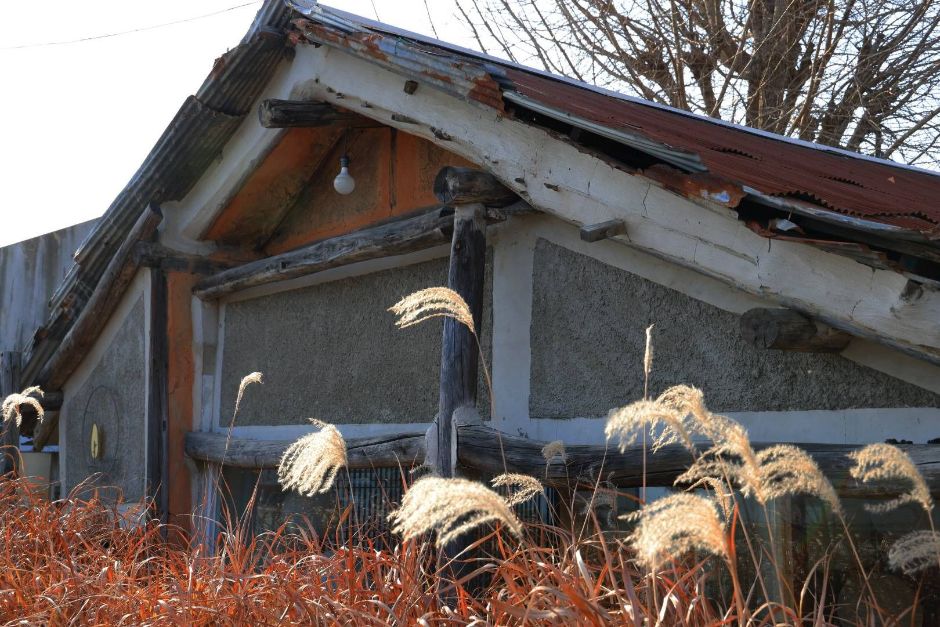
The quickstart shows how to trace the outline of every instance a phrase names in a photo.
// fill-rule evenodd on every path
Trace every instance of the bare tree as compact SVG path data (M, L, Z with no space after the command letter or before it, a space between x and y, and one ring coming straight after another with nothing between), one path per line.
M683 109L782 134L933 168L940 166L940 9L934 0L457 0L459 16L484 50L510 59Z

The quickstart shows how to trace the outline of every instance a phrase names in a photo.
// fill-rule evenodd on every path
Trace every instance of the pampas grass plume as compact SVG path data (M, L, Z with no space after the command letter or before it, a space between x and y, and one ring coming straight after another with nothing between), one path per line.
M487 523L500 521L514 536L521 536L522 526L508 504L500 495L479 483L457 478L443 478L430 476L417 480L405 494L400 507L389 516L394 532L400 534L406 541L431 531L437 532L436 544L440 549L470 530Z
M336 427L312 418L310 422L320 430L302 437L289 446L282 457L278 469L278 480L284 490L294 489L302 495L307 496L325 492L331 488L338 470L347 465L347 453L344 439Z
M434 287L417 291L405 297L388 309L399 317L395 324L400 328L405 328L416 325L434 317L449 317L466 326L472 333L476 333L472 315L467 304L459 294L447 287Z
M889 566L895 570L899 570L908 575L914 575L927 568L938 564L938 557L940 557L940 534L932 530L914 531L903 536L894 543L889 550L888 555Z
M885 503L874 505L866 505L866 509L875 512L887 512L907 503L915 502L922 506L928 515L934 506L930 491L923 477L907 454L896 446L877 442L849 455L856 464L850 469L851 476L862 482L902 480L912 483L911 491Z
M536 479L528 475L515 473L505 473L495 477L492 481L493 487L506 487L514 490L506 497L507 503L512 506L522 503L540 494L545 495L544 486Z
M33 407L37 414L37 419L41 422L44 417L44 410L39 400L31 395L35 394L41 398L44 394L39 386L33 386L25 389L21 392L12 394L6 397L2 404L2 412L3 422L9 422L14 419L18 428L22 422L21 405L27 405Z
M693 550L699 550L728 559L729 554L725 539L725 530L713 501L706 497L685 493L679 493L658 500L629 516L640 521L630 539L640 562L653 569L664 559L677 558Z
M682 414L671 407L657 401L641 400L609 412L605 429L606 439L618 438L621 451L636 441L637 434L645 429L661 429L653 441L651 450L655 451L669 444L680 443L690 450L694 450L694 445Z

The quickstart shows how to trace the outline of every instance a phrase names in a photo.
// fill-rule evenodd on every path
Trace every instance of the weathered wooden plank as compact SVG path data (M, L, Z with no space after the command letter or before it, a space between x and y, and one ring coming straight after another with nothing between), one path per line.
M756 308L743 313L740 319L740 328L742 336L748 343L758 348L820 353L837 352L843 351L852 339L851 335L810 319L793 310L783 309Z
M566 462L547 463L540 452L546 443L501 433L489 427L469 425L458 427L458 461L461 465L487 473L517 472L537 477L549 484L569 485L575 481L592 482L600 476L622 487L638 487L642 485L643 449L639 446L628 447L622 452L614 445L566 445ZM886 497L908 489L909 485L894 484L862 485L848 475L852 464L848 454L862 447L858 445L802 443L797 445L811 455L842 496ZM691 453L682 446L667 446L654 453L646 452L646 486L670 487L677 477L685 471L693 460ZM932 489L940 492L940 445L900 445L912 458ZM755 442L752 446L757 450L778 444ZM709 445L704 442L701 451Z
M167 271L204 275L212 275L231 268L234 264L211 259L205 256L186 253L172 249L155 242L143 241L136 244L134 250L134 259L139 266L152 268Z
M610 238L617 235L621 235L626 233L626 224L621 220L616 219L594 224L582 226L580 230L580 240L588 242L595 242Z
M476 406L479 359L479 349L476 338L466 326L449 317L444 317L439 392L439 409L429 437L434 437L433 458L427 462L440 476L449 477L454 475L456 456L453 450L453 414L457 409ZM456 206L448 276L448 287L460 295L469 307L478 334L481 330L486 246L485 207L481 204Z
M436 207L425 211L419 215L387 223L317 242L292 251L239 266L209 277L197 285L194 291L195 295L203 299L217 298L236 291L269 283L294 278L353 263L427 249L450 241L453 219L446 208Z
M518 200L518 195L503 185L495 176L488 172L471 168L449 166L441 169L435 179L433 189L435 196L444 204L453 205L478 203L490 207L501 207L509 205Z
M155 204L145 209L105 269L94 290L67 334L36 377L32 383L55 390L60 388L88 353L106 323L118 305L122 296L140 268L133 253L135 246L138 242L152 237L163 218L162 213ZM40 451L57 424L56 418L42 422L34 435L34 447Z
M186 455L195 460L242 468L276 468L285 450L293 442L277 440L259 440L239 438L229 438L223 433L192 432L186 435L185 444ZM424 443L425 437L423 433L404 433L370 438L352 438L346 440L348 464L350 468L393 467L401 465L404 469L424 462Z
M275 99L266 99L259 106L259 121L262 127L272 129L296 127L310 127L327 126L335 124L360 127L365 126L373 127L380 125L374 121L351 112L340 111L331 104L320 102L298 101Z

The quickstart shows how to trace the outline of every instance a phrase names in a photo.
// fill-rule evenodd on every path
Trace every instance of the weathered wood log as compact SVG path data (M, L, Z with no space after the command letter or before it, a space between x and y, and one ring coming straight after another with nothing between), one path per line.
M6 422L0 415L0 475L19 470L20 457L19 452L20 429L14 417ZM4 399L9 395L19 391L18 375L20 356L18 352L7 351L0 354L0 400Z
M185 444L186 455L195 460L241 468L260 469L276 468L285 450L293 442L280 440L259 440L229 437L224 433L192 432L186 435ZM346 439L348 468L410 467L424 463L424 443L425 437L423 433L404 433L385 436Z
M590 484L600 475L621 487L638 487L642 484L643 452L640 445L629 446L622 453L615 445L567 445L565 462L557 458L548 464L540 452L546 443L503 433L483 425L462 425L457 428L459 465L493 476L507 471L532 475L547 485L572 487L575 483ZM369 438L352 438L347 440L350 468L387 467L417 465L424 461L424 434L407 433ZM886 498L910 489L910 485L895 483L862 484L848 476L852 463L847 454L859 449L862 445L820 444L796 444L809 453L843 497ZM275 468L290 441L269 441L232 437L224 456L226 465L245 468ZM647 452L647 486L669 487L693 460L691 454L684 447L670 446L653 453ZM940 444L899 445L908 453L934 493L940 494ZM193 459L216 463L221 463L227 440L225 433L189 433L186 438L186 453ZM754 449L760 450L778 443L753 443ZM700 449L705 450L709 443L702 442Z
M416 216L395 221L317 242L292 251L239 266L209 277L196 286L193 294L203 299L213 299L247 288L307 275L337 267L368 260L409 253L433 247L450 241L453 220L448 209L436 207Z
M614 445L565 445L566 461L547 463L540 451L546 443L501 433L486 426L467 425L458 427L458 461L461 465L490 474L513 472L532 475L551 485L570 485L577 481L589 483L601 476L621 487L637 487L642 486L643 448L636 445L628 447L622 452ZM841 495L874 498L889 497L910 489L910 485L895 483L863 484L848 476L852 463L847 454L860 449L861 445L802 443L796 445L810 454ZM693 460L690 452L682 446L674 445L646 454L646 486L671 487L676 478L686 470ZM940 445L900 445L909 454L933 491L940 493ZM755 442L751 444L756 451L778 444ZM703 451L710 445L704 441L699 448Z
M502 207L512 204L518 200L516 193L506 187L494 176L488 172L470 168L456 167L444 167L439 172L435 179L433 186L434 193L440 202L450 205L471 204L479 203L488 207Z
M348 126L380 126L376 122L351 112L340 111L330 104L319 102L266 99L259 106L259 121L262 127L272 129L298 127L317 127L338 124Z
M626 223L622 220L615 219L596 224L584 225L580 230L580 240L587 242L595 242L610 238L617 235L621 235L626 233Z
M169 272L178 272L203 275L213 275L231 268L234 264L214 260L204 256L186 253L169 248L155 242L143 241L136 244L134 250L134 258L139 266L162 270Z
M435 440L435 446L429 445L429 464L441 477L453 477L456 459L453 429L453 414L457 409L476 406L479 359L479 349L475 335L464 324L445 316L443 326L438 413L430 436ZM486 245L485 227L485 207L481 204L456 206L448 276L448 287L463 298L470 310L476 331L481 332Z
M155 204L145 209L105 269L94 290L67 334L32 383L55 390L61 387L86 356L140 267L133 256L134 247L138 242L152 237L163 218L162 213ZM40 451L56 425L56 419L42 422L34 435L34 447Z
M758 348L821 353L841 352L852 339L851 335L810 319L791 309L754 308L744 313L740 319L740 328L742 336L748 343Z

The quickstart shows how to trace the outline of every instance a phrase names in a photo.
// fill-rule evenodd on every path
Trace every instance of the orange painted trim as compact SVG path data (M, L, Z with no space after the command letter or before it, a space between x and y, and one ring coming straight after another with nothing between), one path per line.
M167 274L168 331L167 416L168 460L168 492L169 522L188 534L192 532L192 516L193 510L191 464L185 456L185 436L194 426L193 392L195 377L195 368L193 350L193 327L191 309L192 291L200 276L171 272Z

